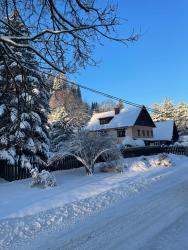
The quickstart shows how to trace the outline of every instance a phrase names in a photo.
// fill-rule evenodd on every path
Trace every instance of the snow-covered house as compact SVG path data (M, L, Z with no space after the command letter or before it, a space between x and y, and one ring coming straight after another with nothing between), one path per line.
M124 140L126 136L128 136L134 139L141 139L145 141L149 140L153 138L153 129L155 125L152 119L145 106L140 107L142 108L137 107L133 107L126 109L121 109L121 110L117 107L111 111L98 113L94 113L87 125L86 129L92 132L96 131L100 131L108 134L117 137L118 144Z
M153 139L151 143L150 144L158 145L162 145L163 144L168 145L173 143L177 141L179 137L178 131L175 123L174 120L167 120L165 121L155 122L155 127L153 130Z

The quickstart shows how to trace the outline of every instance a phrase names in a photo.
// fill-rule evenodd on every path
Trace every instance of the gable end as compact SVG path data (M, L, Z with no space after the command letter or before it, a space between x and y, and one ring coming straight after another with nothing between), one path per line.
M134 125L146 126L151 127L156 127L149 113L148 112L145 107L143 107L140 112L136 121Z
M174 121L173 130L173 134L172 138L173 142L174 142L178 141L179 137L179 135L176 124Z

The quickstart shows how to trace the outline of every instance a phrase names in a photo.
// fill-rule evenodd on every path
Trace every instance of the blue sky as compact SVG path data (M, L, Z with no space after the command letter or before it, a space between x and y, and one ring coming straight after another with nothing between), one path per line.
M94 54L95 58L100 59L101 63L96 67L89 67L79 72L81 73L73 77L78 82L127 100L141 104L150 105L155 102L161 102L166 97L171 97L177 103L183 100L188 102L188 15L187 17L188 4L188 0L119 0L119 15L129 20L119 29L120 34L128 34L134 29L138 34L141 30L142 37L136 42L127 47L121 44L108 41L104 43L104 47L97 46ZM104 98L87 92L83 92L85 100L90 102L95 100L99 101Z

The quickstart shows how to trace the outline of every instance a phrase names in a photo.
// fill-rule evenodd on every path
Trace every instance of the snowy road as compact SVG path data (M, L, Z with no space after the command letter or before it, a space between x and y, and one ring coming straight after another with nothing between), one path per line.
M188 167L184 166L174 171L168 172L157 182L152 184L146 189L129 198L122 200L105 210L90 217L87 217L83 220L73 225L66 229L42 234L32 242L32 246L26 249L31 249L40 250L45 249L62 250L77 249L97 250L101 249L106 250L154 250L188 250L188 238L187 234L188 230Z

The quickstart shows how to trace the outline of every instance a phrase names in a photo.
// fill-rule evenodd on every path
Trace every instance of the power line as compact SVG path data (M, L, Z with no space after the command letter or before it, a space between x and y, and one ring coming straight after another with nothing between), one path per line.
M68 80L65 78L60 76L56 76L50 73L44 73L47 74L51 76L56 77L61 80L68 85L68 84L72 84L76 86L94 93L99 95L104 96L111 99L122 102L128 105L140 108L146 107L147 110L152 112L155 113L161 114L163 112L159 112L151 108L144 105L139 104L132 102L126 100L109 94L98 90L93 88L88 87L82 84L79 84L72 81ZM57 90L59 89L55 89L53 90Z

